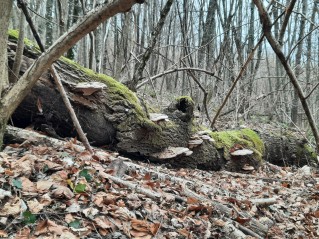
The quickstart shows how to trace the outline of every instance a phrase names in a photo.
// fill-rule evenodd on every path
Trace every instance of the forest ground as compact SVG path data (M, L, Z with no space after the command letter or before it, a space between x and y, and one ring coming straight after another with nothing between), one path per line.
M84 150L75 139L66 142L53 139L58 144L52 144L52 139L47 137L47 144L38 141L36 137L21 144L7 145L0 155L0 173L1 177L0 202L0 237L11 238L133 238L139 239L154 238L319 238L319 212L318 208L319 194L319 170L305 166L303 168L281 167L266 163L256 171L245 174L222 171L212 172L195 169L173 169L164 164L160 165L147 162L137 162L121 156L117 153L96 149L94 157Z

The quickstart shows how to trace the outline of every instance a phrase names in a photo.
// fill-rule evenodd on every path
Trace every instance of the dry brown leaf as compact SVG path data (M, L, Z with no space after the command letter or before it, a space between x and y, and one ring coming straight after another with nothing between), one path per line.
M188 238L189 236L189 232L190 234L189 230L188 230L185 228L177 230L179 234L180 234Z
M238 217L235 219L238 223L242 224L246 224L245 223L250 221L252 219L250 218L244 218Z
M151 180L151 173L147 172L144 176L144 180L149 180L147 181Z
M11 168L14 173L15 177L19 176L23 176L30 177L34 168L35 161L37 158L37 157L33 155L28 154L24 156L17 161L12 164L12 168Z
M149 225L149 223L148 222L144 220L133 219L132 218L131 223L132 228L136 230L136 231L143 232L150 232Z
M4 230L0 230L0 238L4 238L8 237L8 235Z
M54 222L50 220L43 220L45 221L40 221L37 226L34 234L38 236L44 234L48 233L52 233L56 235L61 235L69 230L68 229L68 228L64 226L58 225Z
M36 188L34 183L29 180L28 178L22 177L20 178L22 185L22 191L25 192L37 192Z
M49 206L51 204L52 200L49 194L50 193L47 193L43 195L40 197L40 203L44 206Z
M102 216L95 218L94 221L100 228L105 229L109 229L113 228L113 224L106 218L103 216Z
M82 151L78 157L78 159L85 161L88 161L92 159L92 154L90 152L86 151L83 152Z
M75 236L73 233L69 232L64 232L60 237L59 239L79 239L79 237Z
M30 235L31 231L28 227L25 227L18 231L15 237L15 239L33 239L34 237Z
M62 170L64 171L59 171L51 175L50 179L55 183L53 184L57 184L60 183L60 184L65 186L67 185L68 173L69 172Z
M217 220L213 220L213 224L217 226L224 227L224 225L227 223L221 219L215 219Z
M82 211L85 216L92 219L96 215L99 213L99 210L95 208L91 207L87 208Z
M54 171L58 171L63 169L63 166L59 164L55 163L45 159L37 159L35 166L35 167L37 170L38 171L43 171L44 168L46 168L46 170Z
M75 220L73 216L71 215L73 214L66 214L65 216L65 220L68 224L69 223Z
M101 207L104 205L104 198L106 198L108 194L104 192L98 192L94 197L93 201L96 206Z
M152 223L150 226L150 232L154 235L156 235L161 225L160 223Z
M131 230L130 233L133 237L135 239L150 239L152 238L152 234L151 236L150 234L146 232L142 232L134 230Z
M199 200L195 198L191 197L188 197L187 200L187 204L195 204L199 202Z
M313 213L314 217L319 218L319 210L318 210L314 212Z
M21 211L21 202L19 197L15 197L15 198L9 200L0 210L0 216L5 216L16 215L20 213Z
M48 192L51 187L51 186L55 183L50 180L41 180L43 181L39 181L36 183L36 187L39 193Z
M36 198L32 199L34 200L27 201L27 204L29 208L30 212L35 214L40 212L43 209L44 205L40 204Z
M64 186L57 186L57 188L52 191L51 194L54 198L63 198L70 199L74 197L74 195L72 191L68 188Z

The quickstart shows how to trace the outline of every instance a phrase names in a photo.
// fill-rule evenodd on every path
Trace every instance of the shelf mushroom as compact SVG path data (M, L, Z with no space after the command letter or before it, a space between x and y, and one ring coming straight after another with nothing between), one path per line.
M149 116L150 116L150 120L154 122L154 123L158 123L162 121L169 121L168 116L164 114L158 113L150 113Z
M82 92L84 96L88 96L93 94L94 93L98 91L100 91L107 87L106 85L100 82L82 82L77 84L74 86L75 90L80 91Z
M253 153L253 151L248 149L241 149L237 150L233 152L229 153L233 156L241 156L252 155Z
M163 151L156 153L152 154L151 156L158 159L170 159L174 158L178 156L184 155L185 156L189 156L194 152L189 149L184 147L167 147L169 148L165 148Z

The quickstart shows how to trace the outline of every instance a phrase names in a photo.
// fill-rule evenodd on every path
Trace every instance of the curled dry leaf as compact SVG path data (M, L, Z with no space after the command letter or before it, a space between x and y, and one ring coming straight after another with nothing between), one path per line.
M36 184L36 188L39 193L41 193L48 192L51 187L52 187L53 183L51 180L41 180L43 181L38 181Z
M64 186L56 186L58 187L51 192L52 197L57 198L63 198L70 199L74 197L74 195L72 191L68 188Z
M33 200L27 201L27 204L31 213L35 214L40 212L44 207L45 206L38 202L38 201L35 197Z
M91 208L87 208L82 211L85 216L91 219L93 219L99 212L99 210L93 207L89 207Z
M103 229L109 229L113 228L113 224L104 216L102 216L95 218L94 221L97 225L98 226Z
M90 152L86 151L83 152L82 151L78 157L78 159L85 161L91 160L92 158L92 154Z
M49 194L50 193L47 193L43 195L40 197L40 203L44 206L49 206L52 202L52 200Z
M37 158L36 156L27 154L14 163L12 165L12 170L14 173L14 175L15 177L20 176L30 177L34 168L35 161Z
M22 183L22 191L25 192L30 192L34 193L38 191L37 190L35 184L28 179L29 178L21 177L20 179Z
M45 221L40 221L37 226L34 234L38 236L41 235L49 233L51 233L55 235L61 235L69 230L68 229L68 228L64 226L58 225L54 222L50 220L43 220Z
M152 238L152 234L150 229L150 225L152 225L146 221L142 220L134 219L131 220L131 225L132 229L130 232L130 233L134 238L139 239L145 238L145 239Z
M0 238L7 238L8 236L8 235L4 230L0 230Z
M10 199L0 210L0 216L6 216L15 215L19 214L22 210L21 203L22 205L21 199L18 197L17 197Z

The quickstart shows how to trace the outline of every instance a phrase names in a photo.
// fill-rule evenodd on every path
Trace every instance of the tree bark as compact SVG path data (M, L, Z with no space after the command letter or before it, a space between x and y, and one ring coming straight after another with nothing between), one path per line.
M7 30L8 28L10 15L13 2L12 0L4 0L0 2L0 36L0 49L0 103L3 96L3 90L7 88L9 83L8 75L7 60L7 50L5 46L7 45ZM0 115L0 151L1 149L3 140L3 136L7 121L9 117L5 112L1 112ZM1 103L0 106L1 108Z

